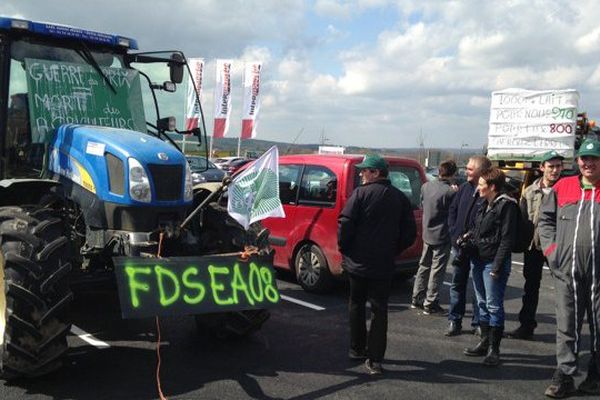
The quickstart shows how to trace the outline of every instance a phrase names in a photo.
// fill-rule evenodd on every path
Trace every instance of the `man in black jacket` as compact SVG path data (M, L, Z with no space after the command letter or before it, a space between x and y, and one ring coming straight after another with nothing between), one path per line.
M470 260L466 257L456 257L459 252L456 240L466 232L478 210L481 201L477 190L476 190L479 178L482 172L489 169L492 163L486 156L472 156L466 165L467 181L461 185L449 208L448 223L453 253L455 258L452 263L453 273L450 291L450 303L448 313L448 328L444 335L449 336L460 335L462 328L462 319L465 313L467 285L469 280L470 268ZM477 304L473 296L473 317L471 323L476 332L479 325Z
M351 341L349 355L350 359L359 360L366 359L365 365L369 374L375 375L383 372L381 365L385 352L387 339L387 317L388 301L394 269L394 259L396 255L413 244L416 237L416 226L410 201L401 191L395 188L387 178L389 169L387 162L379 155L367 155L357 167L360 171L362 184L352 194L338 219L338 245L343 257L343 267L348 275L350 286L350 298L349 305ZM366 319L366 300L371 304L372 318L367 340Z

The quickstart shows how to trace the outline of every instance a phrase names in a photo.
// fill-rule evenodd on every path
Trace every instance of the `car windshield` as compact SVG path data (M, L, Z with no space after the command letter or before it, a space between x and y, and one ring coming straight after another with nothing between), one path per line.
M203 157L188 157L188 161L193 172L194 171L202 171L208 169L214 169L218 168L214 164Z

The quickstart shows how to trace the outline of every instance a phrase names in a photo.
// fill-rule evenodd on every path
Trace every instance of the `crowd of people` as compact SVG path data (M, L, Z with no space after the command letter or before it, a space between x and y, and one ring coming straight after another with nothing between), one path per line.
M465 356L482 357L485 366L500 365L500 345L503 338L531 340L537 326L536 317L543 266L548 265L554 280L556 312L556 371L544 395L561 399L578 392L600 396L600 254L595 255L600 239L600 201L600 142L589 138L582 143L577 153L578 174L562 178L563 158L557 151L548 151L541 159L538 178L517 196L502 170L494 166L486 156L471 156L466 167L467 181L458 187L453 181L458 167L453 160L440 163L438 178L422 186L422 227L423 249L414 283L410 306L427 314L447 315L448 323L445 336L461 335L467 300L467 286L471 274L474 290L471 326L478 342L463 351ZM417 236L411 204L404 194L389 183L387 162L379 155L367 155L359 166L361 184L352 194L338 220L338 243L350 284L350 341L349 358L364 361L367 372L373 375L382 374L387 332L387 310L395 254L411 246ZM514 252L523 252L523 275L525 280L518 328L505 332L504 297ZM591 356L585 380L576 388L573 378L578 369L581 330L585 314L590 328ZM448 263L452 274L448 311L441 306L440 291ZM366 302L371 303L372 319L367 330Z

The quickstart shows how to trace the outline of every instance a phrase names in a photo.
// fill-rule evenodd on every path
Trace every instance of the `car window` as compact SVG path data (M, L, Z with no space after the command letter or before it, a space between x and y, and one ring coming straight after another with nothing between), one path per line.
M304 170L300 187L300 191L299 202L306 204L313 204L318 206L331 205L335 204L337 189L337 177L330 169L320 166L306 166Z
M302 165L279 165L279 193L282 204L295 204L296 202L298 191L300 176Z
M422 184L420 175L418 169L413 167L399 166L391 166L389 173L389 178L393 186L394 186L403 192L409 199L414 208L418 208L420 206L421 188Z
M194 171L205 170L207 169L207 165L208 163L208 168L216 168L216 166L202 157L187 157L188 161L190 165L190 168Z

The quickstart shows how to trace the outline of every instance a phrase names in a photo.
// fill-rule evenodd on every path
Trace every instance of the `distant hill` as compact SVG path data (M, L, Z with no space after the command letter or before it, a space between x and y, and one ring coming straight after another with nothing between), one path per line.
M372 148L353 146L345 147L345 153L350 154L364 154L373 152L384 155L399 156L410 158L420 161L423 164L428 164L432 166L436 166L442 161L448 159L452 159L456 160L458 164L464 164L469 156L477 153L471 149L450 149L446 148L436 149L402 148ZM279 155L292 154L318 153L319 144L297 144L256 139L249 139L241 141L240 155L258 156L273 146L277 146L279 150ZM217 151L220 156L233 156L237 155L238 138L221 138L215 140L213 144L213 151ZM205 153L206 149L204 142L200 147L188 140L186 143L186 153ZM180 135L170 135L180 144L180 137L174 137Z

